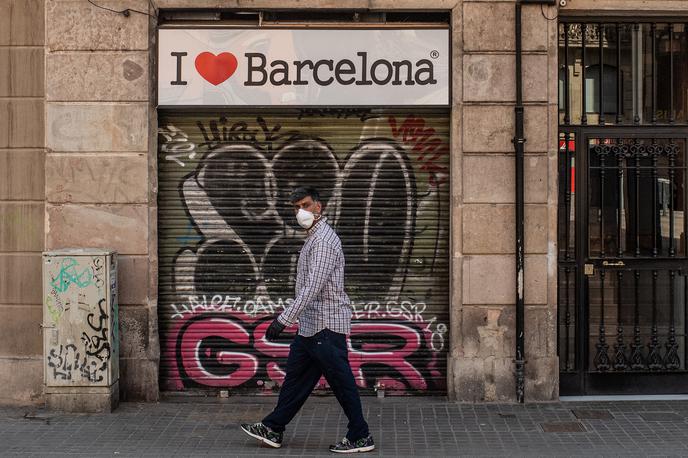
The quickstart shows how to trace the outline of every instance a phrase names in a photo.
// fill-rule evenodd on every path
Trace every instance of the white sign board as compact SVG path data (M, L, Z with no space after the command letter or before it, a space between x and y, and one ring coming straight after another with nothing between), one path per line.
M278 105L301 106L449 105L449 32L445 29L335 29L160 29L158 53L158 106L265 106Z

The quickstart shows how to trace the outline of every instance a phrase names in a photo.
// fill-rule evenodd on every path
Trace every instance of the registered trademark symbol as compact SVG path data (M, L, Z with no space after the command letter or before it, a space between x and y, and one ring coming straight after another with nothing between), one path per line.
M435 50L432 50L430 54L431 58L436 59L439 57L439 52Z

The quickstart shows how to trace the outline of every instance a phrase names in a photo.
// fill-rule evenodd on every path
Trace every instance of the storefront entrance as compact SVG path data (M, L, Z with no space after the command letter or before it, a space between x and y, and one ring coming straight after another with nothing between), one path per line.
M346 261L345 286L354 308L348 356L357 382L363 393L446 394L449 339L449 37L446 26L426 26L418 29L232 28L164 28L159 31L159 107L158 206L160 369L163 391L231 391L235 393L276 393L281 386L293 328L277 343L264 338L269 323L293 302L298 256L306 234L297 224L288 196L298 186L314 186L319 189L326 218L340 236ZM323 378L318 389L327 388Z
M688 53L685 28L682 24L638 23L577 23L560 24L560 69L559 252L558 320L561 394L651 394L688 392L686 329L688 286L688 259L686 255L686 153L688 138L686 111Z

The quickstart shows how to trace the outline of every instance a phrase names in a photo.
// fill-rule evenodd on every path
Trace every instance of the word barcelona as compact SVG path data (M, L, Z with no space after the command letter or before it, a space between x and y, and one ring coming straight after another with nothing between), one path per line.
M421 59L414 63L408 60L390 61L386 59L369 60L367 52L356 52L358 59L343 59L336 61L332 59L310 60L297 60L290 62L283 60L273 60L269 62L264 53L244 53L247 78L243 83L244 86L264 86L268 84L276 86L297 85L307 85L312 82L320 86L328 86L336 82L341 85L405 85L430 85L438 83L434 76L434 65L430 59ZM234 53L224 52L216 55L209 52L202 52L195 58L195 68L204 79L214 85L218 85L228 80L237 70L239 63ZM176 79L170 85L186 85L182 72L182 61L188 52L172 52L171 56L176 58Z

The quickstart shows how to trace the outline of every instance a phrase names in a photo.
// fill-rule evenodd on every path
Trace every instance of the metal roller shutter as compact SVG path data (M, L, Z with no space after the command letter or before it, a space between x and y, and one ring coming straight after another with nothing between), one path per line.
M346 260L346 288L355 309L350 348L350 362L363 393L372 393L379 383L390 393L446 393L446 360L448 345L449 300L448 249L449 227L449 124L447 111L354 109L229 111L159 113L159 312L161 351L161 388L168 391L229 389L235 392L275 392L281 384L290 338L271 344L263 336L273 316L292 302L296 262L305 235L297 225L287 197L296 185L312 184L320 189L327 217L342 239Z

